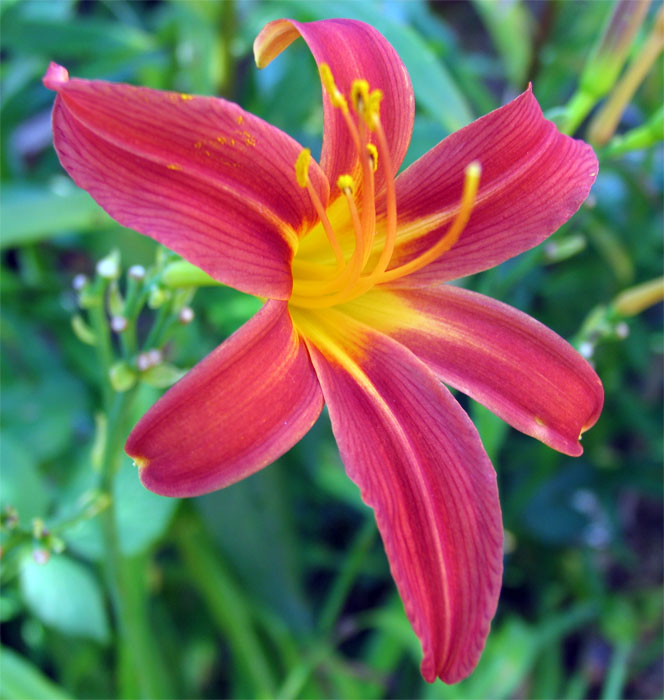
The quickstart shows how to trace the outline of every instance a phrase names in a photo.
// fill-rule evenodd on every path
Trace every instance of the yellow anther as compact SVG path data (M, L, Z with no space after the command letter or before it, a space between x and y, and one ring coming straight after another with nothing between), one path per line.
M300 152L296 161L295 168L296 177L298 185L303 188L306 188L309 180L308 175L309 166L311 158L311 153L310 149L306 148Z
M369 102L367 110L367 115L365 118L369 127L373 129L375 122L379 117L380 113L380 105L383 98L383 92L379 89L374 89L369 96Z
M376 89L370 92L367 80L356 80L352 82L351 93L351 101L355 110L364 121L370 130L375 130L376 125L380 112L380 104L383 98L382 90Z
M322 83L328 95L333 106L340 108L344 111L348 110L346 99L338 89L335 82L330 68L328 64L322 63L319 67L319 71Z
M354 184L352 176L347 174L344 174L339 176L337 181L337 185L344 193L349 194L353 192L353 186Z
M371 143L367 143L367 150L372 167L373 172L376 172L378 167L378 151L375 145Z
M355 111L361 114L369 103L370 96L369 93L369 84L366 80L360 79L358 80L354 80L351 87L351 102Z

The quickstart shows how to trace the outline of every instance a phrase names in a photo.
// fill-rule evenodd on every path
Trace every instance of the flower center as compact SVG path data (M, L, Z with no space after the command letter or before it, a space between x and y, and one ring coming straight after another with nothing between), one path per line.
M467 223L474 206L482 168L476 161L466 167L463 191L457 212L449 228L433 246L410 261L388 270L397 239L397 208L391 156L380 118L380 104L383 96L380 90L370 91L366 80L355 80L351 86L350 99L352 113L344 96L337 88L328 65L320 64L321 80L333 107L340 110L356 153L359 170L355 179L351 174L342 174L335 183L344 198L337 198L326 210L308 178L311 156L309 149L303 149L294 165L297 184L306 189L316 210L329 247L323 258L329 262L314 262L309 255L298 253L293 263L293 291L289 304L305 308L328 308L354 299L378 284L392 281L421 269L449 250L457 241ZM384 223L384 237L377 239L374 175L380 165L385 182L386 213ZM356 180L361 183L361 197L355 197ZM348 245L341 245L352 238L352 251ZM333 222L343 222L340 227L333 226ZM331 264L330 251L335 258ZM346 234L340 241L340 233Z

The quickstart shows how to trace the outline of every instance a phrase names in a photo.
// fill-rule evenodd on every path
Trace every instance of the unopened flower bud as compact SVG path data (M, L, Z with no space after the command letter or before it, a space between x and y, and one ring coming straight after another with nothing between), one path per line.
M127 275L132 279L138 281L142 281L146 275L146 271L144 267L140 265L132 265L129 269Z
M84 343L94 346L97 342L97 338L94 332L79 314L76 314L72 317L71 322L72 328L76 337Z
M103 278L110 280L117 279L120 275L120 256L118 251L114 250L108 255L97 263L96 270L98 275Z
M40 518L34 518L32 522L32 534L35 539L41 539L48 535L48 531L45 526L44 521Z
M110 321L111 329L116 333L121 333L126 330L128 326L128 322L126 318L122 316L113 316Z
M49 550L44 548L38 548L33 551L33 558L36 563L40 565L45 565L49 561L51 554Z
M109 380L112 387L117 393L122 393L133 387L136 382L137 377L136 372L125 362L121 361L114 364L109 371Z
M163 358L161 352L157 349L152 349L150 350L139 354L137 358L137 367L140 372L144 372L153 367L161 363Z
M178 322L184 325L186 325L192 322L195 316L193 309L188 306L184 306L180 311L178 315Z
M631 288L623 292L614 300L613 305L614 310L623 316L632 316L640 313L651 306L664 300L664 276L644 283Z
M7 505L4 510L0 517L0 525L1 525L9 530L14 529L18 525L19 519L17 510L13 506Z
M88 282L88 277L84 274L80 273L80 274L75 275L72 281L72 286L75 291L79 292L85 287Z
M615 332L616 336L620 339L624 339L629 336L630 330L628 324L623 321L617 324L615 328Z
M159 287L155 286L150 289L147 305L152 309L156 309L160 307L169 299L170 295L169 291Z

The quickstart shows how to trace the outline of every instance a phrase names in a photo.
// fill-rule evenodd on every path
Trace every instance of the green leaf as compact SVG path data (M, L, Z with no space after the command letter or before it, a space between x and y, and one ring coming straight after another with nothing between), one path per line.
M46 564L38 564L31 558L26 558L21 569L20 582L23 596L30 610L43 622L66 634L94 639L100 642L107 642L109 635L109 628L102 595L97 581L87 568L81 564L61 555L53 555Z
M13 506L17 510L20 524L24 528L29 528L31 520L36 517L45 517L49 501L47 492L38 472L34 459L33 453L4 432L2 438L2 488L0 492L0 508L3 509L7 506Z
M97 205L88 193L78 188L65 177L55 179L51 185L37 186L25 184L3 184L2 203L0 210L0 248L12 247L49 238L59 234L86 231L109 226L113 223L109 216Z
M66 700L72 697L48 678L32 663L12 650L4 646L0 650L0 697L7 700Z
M518 87L522 87L526 79L526 75L531 63L532 51L531 37L532 33L532 20L524 3L519 0L504 0L500 2L493 0L473 0L473 4L488 30L505 66L505 71L512 84Z
M178 503L178 499L168 498L151 493L140 483L137 470L129 458L125 458L114 482L115 513L119 532L120 545L123 553L128 556L140 553L146 549L164 533ZM83 521L63 534L72 549L91 559L100 560L104 555L104 547L99 523L97 519ZM96 476L88 464L84 464L77 483L73 488L69 500L74 503L78 497L94 486ZM64 512L59 515L64 519L72 514Z

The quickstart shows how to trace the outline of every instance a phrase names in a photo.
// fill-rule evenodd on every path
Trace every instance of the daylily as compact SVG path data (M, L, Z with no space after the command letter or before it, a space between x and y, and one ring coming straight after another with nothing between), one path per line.
M374 28L356 21L337 19L308 23L280 19L265 26L253 46L258 67L265 66L299 36L306 41L317 63L323 85L324 133L320 165L291 137L228 101L68 77L66 69L51 63L43 84L58 92L53 113L54 143L65 170L116 220L163 243L222 283L266 299L262 309L164 395L136 426L126 444L147 489L169 496L194 496L227 486L273 462L306 434L326 404L345 468L374 513L406 612L423 646L422 673L427 681L456 682L470 673L478 661L497 605L502 569L502 529L496 477L476 430L444 383L468 394L518 429L567 454L581 455L580 435L597 421L603 402L602 384L590 366L559 336L526 315L499 302L445 282L489 268L538 244L569 218L585 200L599 167L590 146L560 134L544 117L530 89L510 103L453 134L397 176L413 127L414 101L409 75L395 51Z

